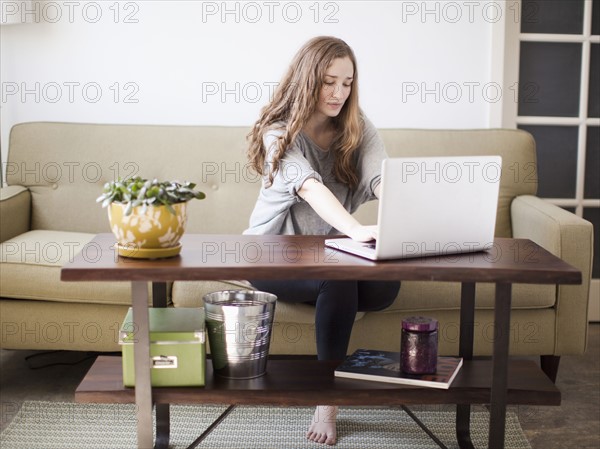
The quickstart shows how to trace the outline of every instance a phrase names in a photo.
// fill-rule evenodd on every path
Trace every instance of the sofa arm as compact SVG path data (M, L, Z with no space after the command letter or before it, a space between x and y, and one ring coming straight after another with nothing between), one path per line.
M511 205L511 218L514 238L528 238L581 271L582 285L559 285L557 289L556 307L555 351L553 355L580 354L585 351L587 341L589 293L593 250L593 227L591 223L553 204L531 195L523 195L515 198Z
M0 188L0 217L4 218L0 220L0 243L30 230L31 204L31 195L29 190L25 187L15 185Z

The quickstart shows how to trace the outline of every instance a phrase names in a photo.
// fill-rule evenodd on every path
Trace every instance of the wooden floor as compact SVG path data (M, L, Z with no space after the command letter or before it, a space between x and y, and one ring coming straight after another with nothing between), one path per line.
M562 406L510 406L509 410L517 413L522 426L531 444L534 449L600 449L600 323L590 324L588 348L584 356L562 356L558 375L557 384L562 393ZM63 352L46 354L41 352L0 350L0 400L1 404L0 429L4 429L18 410L23 401L36 400L73 402L76 387L92 364L93 359L84 360L87 354L83 353ZM420 407L424 409L450 410L453 406L442 404ZM420 406L411 406L413 410L418 410ZM28 361L24 358L34 355Z

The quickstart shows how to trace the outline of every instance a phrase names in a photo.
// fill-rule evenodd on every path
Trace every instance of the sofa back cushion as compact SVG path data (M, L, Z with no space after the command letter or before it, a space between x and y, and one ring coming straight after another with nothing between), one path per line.
M208 194L205 200L189 202L188 230L192 232L213 233L239 233L245 229L259 189L259 178L245 167L245 136L250 129L242 127L221 127L77 124L72 123L25 123L13 127L11 132L7 168L7 183L26 185L32 192L32 229L58 230L97 233L110 232L106 210L94 201L102 192L103 184L119 177L137 175L148 178L188 180L198 183L197 188Z
M188 232L240 234L246 227L260 187L260 178L249 169L245 155L247 127L137 125L118 125L34 122L15 125L11 130L6 175L7 185L24 185L30 189L32 197L32 229L71 231L94 233L109 232L107 212L94 202L101 193L103 184L116 178L137 175L148 178L188 180L198 183L198 188L207 194L206 200L189 202ZM532 137L524 131L512 130L432 130L382 129L381 134L390 157L442 155L481 155L499 154L504 158L496 232L498 236L511 236L509 206L515 195L535 194L537 187L535 147ZM370 202L356 212L365 223L375 223L378 202Z
M537 167L535 142L531 134L521 130L503 129L443 130L408 129L380 129L389 157L421 156L461 156L484 155L499 155L503 158L495 234L499 237L512 237L510 214L510 206L513 199L518 195L528 194L535 195L537 191ZM489 176L494 176L492 169Z

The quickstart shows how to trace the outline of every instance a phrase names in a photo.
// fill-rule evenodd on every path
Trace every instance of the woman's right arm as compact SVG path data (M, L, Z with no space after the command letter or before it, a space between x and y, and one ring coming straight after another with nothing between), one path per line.
M312 168L299 149L292 145L287 149L284 157L280 162L280 167L274 178L274 182L267 190L266 194L272 195L272 199L277 197L279 204L288 207L300 198L307 202L315 212L326 222L340 232L358 241L368 241L376 238L375 226L363 226L350 214L333 194L322 182L321 176ZM271 162L276 151L277 139L281 132L271 131L264 136L264 144L267 151L267 163Z
M305 200L320 217L329 224L342 233L347 235L354 240L364 242L372 240L377 238L376 226L363 226L348 212L330 190L318 180L313 178L308 178L297 192L300 197Z

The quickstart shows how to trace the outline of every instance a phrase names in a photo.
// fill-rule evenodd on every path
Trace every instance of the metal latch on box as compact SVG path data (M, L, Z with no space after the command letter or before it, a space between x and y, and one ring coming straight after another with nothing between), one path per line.
M177 368L178 364L177 360L177 356L171 356L161 355L152 357L152 367L158 369L173 368Z
M167 345L190 344L205 344L205 332L194 332L193 334L194 338L190 340L180 341L149 341L153 345ZM132 339L128 341L126 340L130 336L129 332L121 331L119 339L119 344L122 345L137 343L137 339Z

